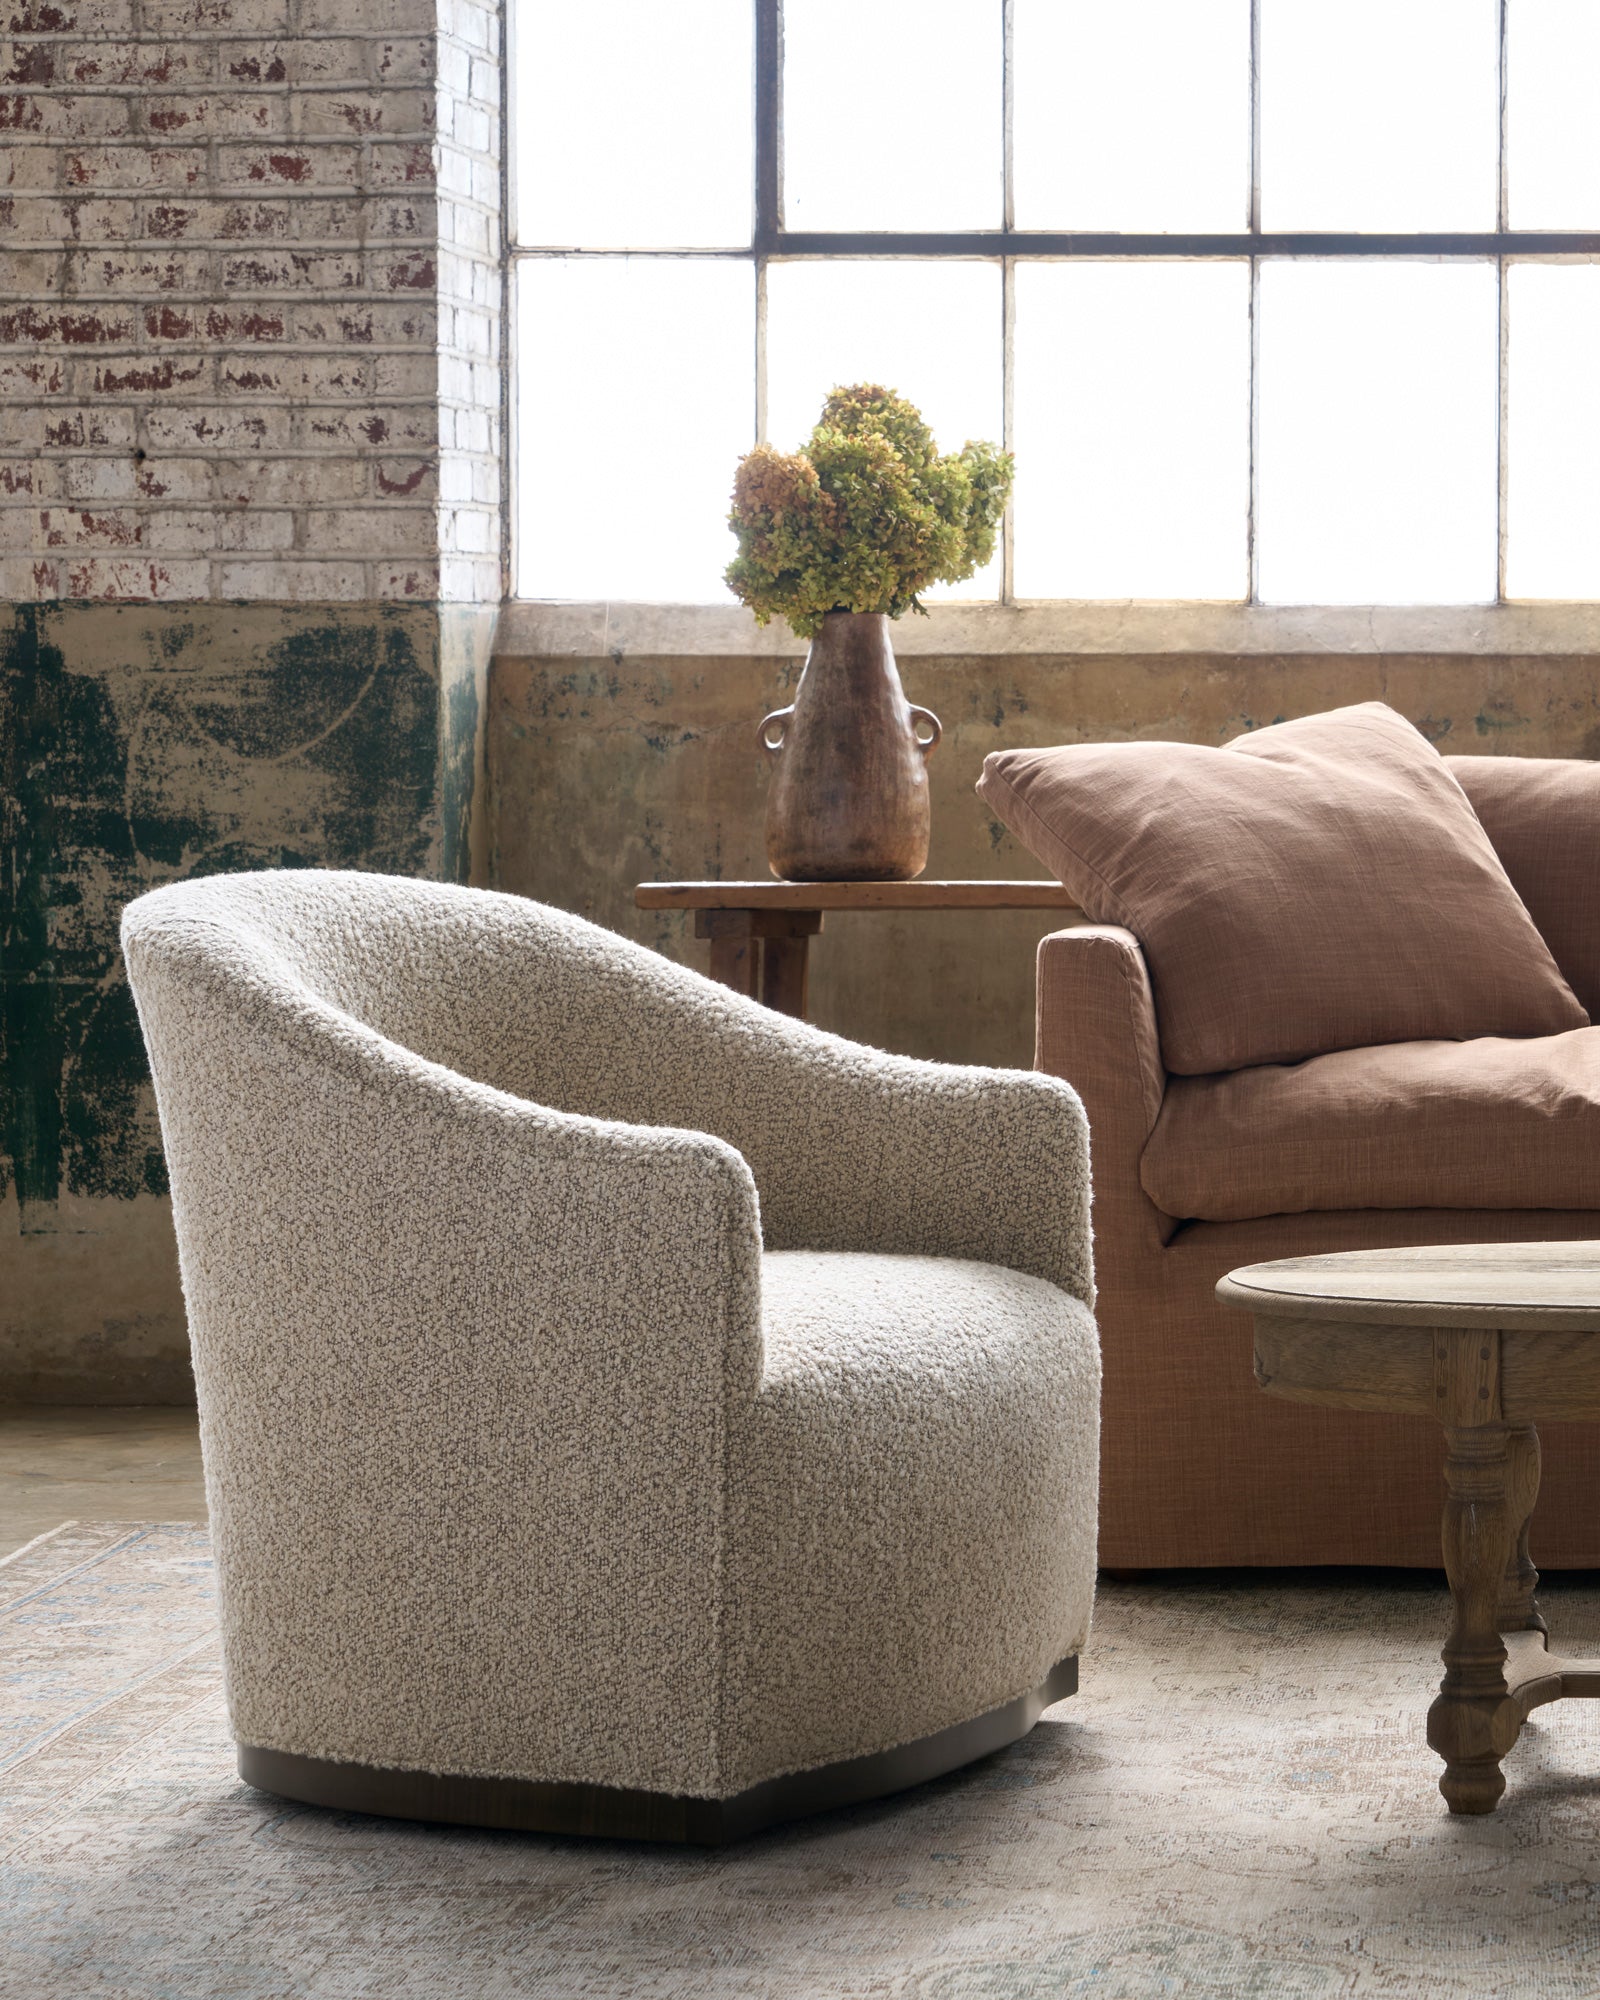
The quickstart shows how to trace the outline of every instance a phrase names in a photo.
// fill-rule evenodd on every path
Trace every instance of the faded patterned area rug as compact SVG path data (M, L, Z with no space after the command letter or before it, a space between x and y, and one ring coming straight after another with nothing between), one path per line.
M70 1523L0 1566L0 1993L8 2000L487 2000L516 1995L675 2000L712 1996L817 1996L817 2000L1144 2000L1144 1996L1540 1996L1600 1995L1600 1704L1543 1710L1512 1756L1508 1797L1492 1819L1453 1822L1444 1814L1422 1728L1447 1603L1436 1579L1198 1581L1105 1587L1078 1697L1056 1708L1020 1746L915 1792L771 1833L716 1855L480 1833L322 1813L255 1793L235 1777L221 1702L206 1535L191 1527ZM1546 1602L1574 1640L1600 1632L1600 1589L1557 1584Z

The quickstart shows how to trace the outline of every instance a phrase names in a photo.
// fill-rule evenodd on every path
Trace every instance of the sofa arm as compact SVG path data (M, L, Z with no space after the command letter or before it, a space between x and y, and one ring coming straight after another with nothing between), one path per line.
M1097 1235L1103 1244L1111 1232L1155 1248L1169 1240L1178 1224L1151 1203L1140 1183L1141 1156L1159 1115L1165 1087L1151 983L1141 947L1133 933L1116 926L1088 925L1051 934L1039 943L1037 962L1036 1065L1041 1072L1069 1079L1082 1097L1091 1133Z

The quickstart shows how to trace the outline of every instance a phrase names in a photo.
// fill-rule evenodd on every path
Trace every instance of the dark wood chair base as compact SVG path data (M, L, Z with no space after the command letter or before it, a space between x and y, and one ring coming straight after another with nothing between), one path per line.
M894 1749L775 1778L722 1801L576 1783L547 1783L379 1768L239 1745L237 1766L244 1781L280 1797L337 1810L498 1829L715 1846L744 1837L775 1823L897 1792L930 1780L1009 1745L1029 1732L1047 1707L1078 1691L1078 1661L1076 1655L1058 1663L1038 1687L998 1709Z

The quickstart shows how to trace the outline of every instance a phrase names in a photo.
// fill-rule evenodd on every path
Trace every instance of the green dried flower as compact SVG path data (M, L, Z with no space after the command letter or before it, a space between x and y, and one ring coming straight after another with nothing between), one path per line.
M832 609L900 616L908 609L924 611L918 595L935 581L959 582L988 563L1013 480L1014 458L988 442L968 442L959 453L940 458L930 431L914 405L879 385L862 384L833 389L805 448L789 455L762 444L739 462L729 520L739 545L724 580L762 625L781 614L801 637L813 636Z

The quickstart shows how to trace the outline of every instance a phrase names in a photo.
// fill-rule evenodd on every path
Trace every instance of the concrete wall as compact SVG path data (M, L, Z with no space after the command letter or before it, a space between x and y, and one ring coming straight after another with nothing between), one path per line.
M790 699L798 663L764 658L670 659L620 654L596 658L496 658L489 687L490 863L496 886L563 905L705 969L707 954L683 916L635 911L631 888L642 879L765 876L762 828L767 767L754 735L760 716ZM1600 658L1074 656L906 657L900 665L909 697L940 714L946 734L929 767L934 812L929 876L1034 876L1045 872L983 808L972 789L987 752L1004 747L1101 739L1162 738L1217 744L1250 727L1367 698L1386 699L1448 753L1600 757ZM831 915L812 949L813 1017L829 1028L890 1049L943 1060L1031 1065L1034 946L1053 921L1024 913Z
M464 874L471 826L478 705L470 652L442 668L438 618L430 608L54 606L16 607L0 624L0 850L5 858L3 975L0 979L0 1385L32 1399L164 1401L189 1393L186 1348L160 1138L135 1015L116 946L122 905L142 890L196 873L279 866L347 866L410 874Z
M787 698L798 663L772 655L693 660L606 649L564 658L488 657L501 586L501 25L494 0L14 0L0 20L0 508L0 1012L0 1395L111 1401L183 1397L189 1385L171 1229L151 1095L115 944L121 904L140 889L208 868L344 864L481 880L564 904L700 963L683 919L640 917L630 899L639 878L763 873L758 717ZM1003 744L1144 735L1217 742L1249 725L1381 692L1448 749L1600 756L1599 660L1569 659L1114 657L1087 654L920 657L906 662L908 691L943 715L948 735L933 763L935 874L1037 873L970 790L985 751ZM1009 915L833 918L815 950L815 1015L884 1046L953 1059L1026 1064L1030 1057L1032 949L1046 921Z
M478 878L580 911L692 963L706 963L683 918L636 912L631 887L644 878L762 875L766 763L754 740L757 719L790 697L798 662L769 658L488 658L492 616L472 606L106 605L17 606L0 625L0 785L4 952L0 996L0 1390L37 1400L174 1401L189 1393L184 1331L154 1109L114 937L122 903L145 887L211 868L317 864ZM977 877L1041 872L972 794L984 754L1003 745L1133 736L1217 742L1251 726L1369 696L1387 698L1448 752L1600 757L1600 659L1088 657L909 657L902 665L909 694L941 713L947 734L933 761L933 874ZM814 948L814 1017L845 1034L936 1059L1027 1065L1031 1058L1033 948L1053 920L1023 913L833 916Z

